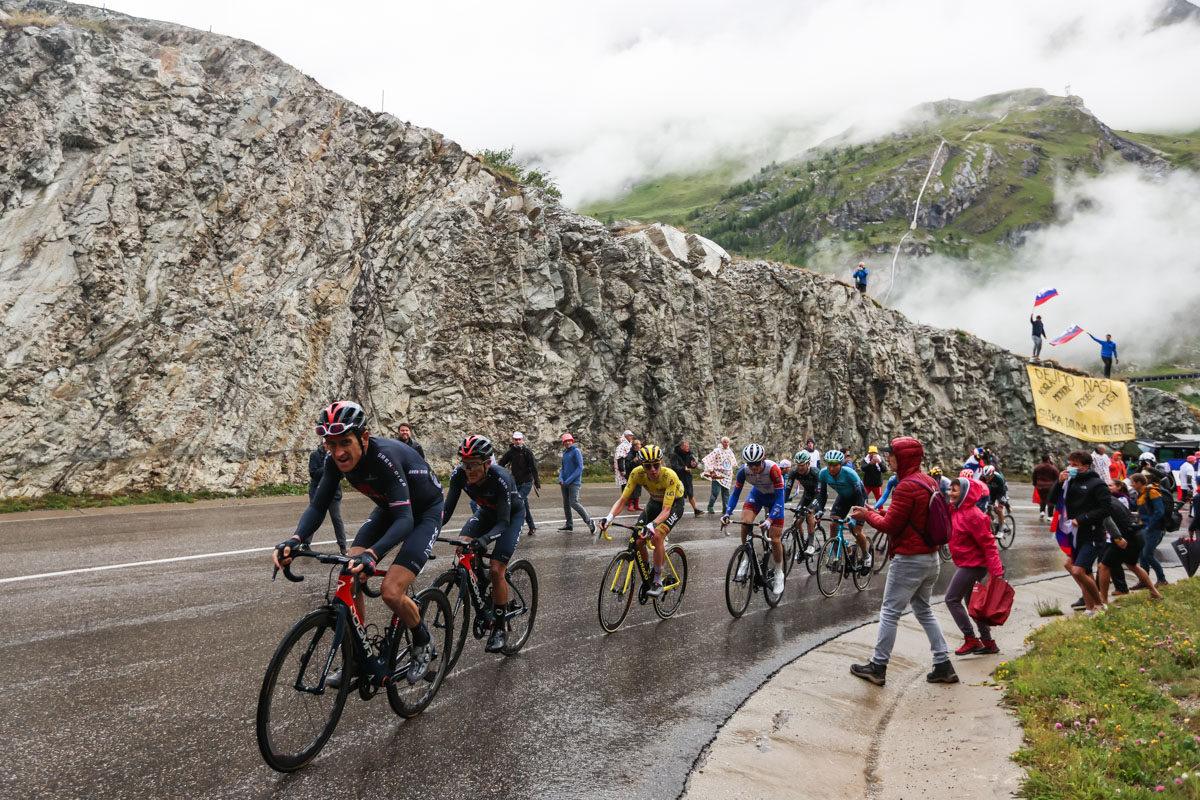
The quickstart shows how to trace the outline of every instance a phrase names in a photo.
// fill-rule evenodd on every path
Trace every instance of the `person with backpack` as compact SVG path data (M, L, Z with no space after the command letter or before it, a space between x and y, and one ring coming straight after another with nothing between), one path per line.
M992 533L990 519L976 504L988 492L986 484L978 480L960 477L950 482L949 498L952 526L949 547L956 570L946 591L945 603L964 637L964 644L955 651L955 655L994 654L999 652L988 625L981 620L977 621L980 635L976 637L966 606L974 586L989 574L995 579L1004 577L1004 571L995 537Z
M1155 552L1164 535L1164 491L1157 486L1143 473L1136 473L1130 479L1137 496L1137 510L1144 527L1143 533L1145 541L1138 564L1148 573L1153 568L1156 578L1155 587L1166 586L1167 582L1161 563L1157 560ZM1140 581L1131 588L1135 590L1149 587L1148 581Z
M1106 535L1104 520L1109 516L1110 496L1106 481L1092 469L1092 455L1086 450L1075 450L1068 454L1066 467L1050 494L1057 509L1061 499L1062 509L1059 518L1060 531L1073 537L1071 552L1064 566L1082 589L1085 612L1090 617L1103 608L1098 587L1091 573L1104 548Z
M1110 514L1105 524L1110 540L1100 560L1099 573L1099 587L1102 603L1107 605L1110 583L1117 593L1127 594L1129 589L1118 586L1117 578L1123 578L1123 569L1128 566L1143 586L1149 587L1153 599L1159 599L1163 596L1151 585L1148 573L1138 563L1145 542L1143 534L1138 530L1132 515L1117 493L1110 486Z
M858 505L848 514L854 520L867 523L888 535L888 546L893 558L888 572L880 614L880 625L874 654L868 663L851 665L850 673L879 687L885 684L887 667L895 641L900 617L911 603L914 618L921 624L929 640L933 658L933 669L925 678L932 683L958 683L958 677L951 663L945 638L929 603L940 571L939 547L949 541L951 530L950 506L933 478L921 471L924 449L920 441L911 437L898 437L886 448L888 465L898 478L886 515Z
M855 285L860 294L865 294L867 289L867 283L869 272L865 266L865 262L860 262L857 269L853 274Z

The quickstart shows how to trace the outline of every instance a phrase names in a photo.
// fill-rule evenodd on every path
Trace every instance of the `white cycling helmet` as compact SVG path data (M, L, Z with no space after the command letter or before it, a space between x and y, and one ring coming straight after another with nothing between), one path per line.
M842 463L845 461L845 456L843 452L839 450L830 450L824 454L824 460L827 464Z
M756 464L762 462L765 457L765 450L762 445L755 443L750 443L743 449L742 454L744 461L750 464Z
M1156 464L1156 457L1150 452L1143 452L1139 457L1139 463L1148 463L1152 465Z
M987 478L991 477L995 472L995 467L992 465L988 465L983 467L982 472L982 477Z

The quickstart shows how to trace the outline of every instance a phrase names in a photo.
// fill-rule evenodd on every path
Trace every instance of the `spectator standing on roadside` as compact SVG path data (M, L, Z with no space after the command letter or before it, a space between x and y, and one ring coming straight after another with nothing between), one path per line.
M976 505L989 491L982 481L959 477L950 482L949 500L952 511L952 530L949 547L956 570L946 591L945 600L947 607L964 637L964 644L954 653L961 656L975 653L992 654L999 652L988 625L982 621L977 621L980 635L976 637L964 601L969 599L975 584L990 574L993 579L1004 577L1004 569L988 515Z
M1181 500L1185 505L1189 502L1195 492L1197 475L1196 468L1196 457L1193 455L1188 455L1181 466L1179 472L1179 481L1182 492Z
M855 285L860 294L865 294L867 290L867 282L869 273L864 262L860 262L853 275Z
M310 453L308 468L310 483L308 494L312 504L317 488L326 469L328 453L323 443ZM345 530L340 511L340 501L342 497L340 482L329 505L328 512L334 531L335 537L341 554L346 556L347 544Z
M634 433L628 429L623 432L622 437L614 453L613 462L615 482L619 490L623 490L628 478L628 473L625 467L625 461L631 450ZM627 504L627 510L634 511L632 498Z
M900 617L911 602L914 617L922 626L929 640L933 658L933 670L927 674L927 682L954 683L958 682L939 623L930 606L930 598L940 570L939 547L925 543L925 532L928 524L931 498L939 489L933 478L922 472L923 446L916 438L900 437L892 441L888 453L888 466L899 479L886 515L860 506L853 508L848 516L857 521L864 521L887 534L889 550L894 554L886 580L880 614L880 626L874 654L867 664L850 666L852 674L881 687L885 683L887 666L895 641Z
M862 479L867 495L878 501L882 497L883 475L886 471L886 466L876 446L872 445L868 448L868 453L862 462Z
M809 453L809 466L815 473L819 473L824 466L823 455L818 449L814 438L809 437L806 442L803 452Z
M626 454L624 462L626 474L631 474L636 467L640 465L640 452L643 446L641 441L636 438L632 441L630 451ZM633 492L629 508L630 511L641 511L640 498L642 491L642 486L638 485Z
M1041 315L1037 315L1036 318L1031 314L1030 320L1032 327L1033 350L1032 359L1039 359L1043 342L1046 335L1044 326Z
M411 425L405 421L398 426L396 438L413 449L425 460L425 455L422 446L413 438Z
M1137 510L1144 527L1143 533L1145 540L1139 561L1139 565L1148 572L1152 568L1157 579L1156 586L1163 586L1168 584L1162 566L1156 557L1156 549L1164 536L1164 526L1165 508L1163 500L1163 491L1157 486L1143 473L1135 473L1130 479L1137 494ZM1149 581L1143 581L1131 588L1134 589L1149 588Z
M1111 459L1107 454L1107 450L1106 446L1102 444L1098 444L1094 449L1092 456L1092 468L1102 479L1106 481L1111 477L1110 473Z
M1119 362L1117 355L1117 345L1112 339L1111 334L1106 334L1106 339L1102 341L1089 333L1088 336L1101 345L1101 358L1104 364L1104 378L1110 378L1113 364Z
M1100 561L1099 574L1099 587L1102 603L1108 604L1110 582L1117 593L1128 594L1128 587L1121 586L1124 567L1129 567L1142 584L1149 588L1153 598L1158 599L1162 596L1151 583L1148 573L1137 563L1144 546L1144 536L1138 531L1132 515L1120 498L1115 493L1110 495L1110 514L1106 524L1110 540Z
M558 531L573 531L573 521L572 510L578 513L588 527L591 534L595 534L595 525L578 499L583 474L583 459L581 451L577 446L572 435L564 432L561 439L563 449L562 464L558 477L564 505L565 524Z
M523 433L517 431L512 434L510 447L499 459L500 466L506 467L512 474L525 505L525 521L530 536L535 535L536 529L527 498L532 488L540 490L541 486L536 460L532 452L525 444Z
M1113 454L1109 467L1109 474L1113 481L1125 482L1127 476L1127 471L1123 453L1118 451Z
M693 481L693 469L698 465L695 457L690 450L690 443L686 440L682 440L674 449L671 460L671 467L679 477L684 486L684 495L691 504L695 517L704 513L698 509L694 496Z
M1052 513L1053 506L1051 495L1055 484L1058 480L1059 471L1048 454L1044 454L1040 463L1033 469L1032 480L1038 495L1039 507L1039 521L1048 521Z
M704 457L703 462L704 470L702 477L710 479L712 483L710 496L707 507L707 513L712 514L714 503L719 495L721 499L722 509L727 505L734 473L737 467L736 457L730 446L731 442L729 437L722 437L717 447Z
M1052 500L1057 505L1061 497L1064 511L1060 516L1059 525L1061 531L1073 535L1072 551L1064 566L1082 589L1086 615L1091 616L1103 608L1098 587L1092 577L1092 568L1103 551L1106 533L1104 521L1109 514L1110 494L1104 479L1091 469L1092 461L1091 454L1083 450L1074 450L1067 457L1068 467L1060 474L1059 479L1052 491Z

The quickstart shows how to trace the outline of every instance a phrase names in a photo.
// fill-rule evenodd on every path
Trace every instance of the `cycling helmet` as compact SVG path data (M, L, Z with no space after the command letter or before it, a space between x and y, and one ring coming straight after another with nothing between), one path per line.
M974 470L967 468L961 470L959 474L959 478L974 478Z
M976 447L972 450L972 454L977 458L982 456L984 451L982 447Z
M929 473L932 477L939 478L943 476L942 468L939 466L935 466L931 468L930 473Z
M790 470L792 466L792 462L786 459L779 462L779 466L781 470L786 471Z
M655 445L647 445L638 450L638 455L643 465L650 464L661 463L663 458L661 449Z
M798 451L794 457L797 465L804 464L808 464L810 461L810 454L806 451Z
M1149 463L1150 465L1154 465L1157 463L1154 455L1150 452L1143 452L1139 457L1139 463Z
M464 459L490 460L494 453L494 448L490 440L483 436L477 435L470 435L461 441L458 451L459 456Z
M346 433L357 433L366 429L366 419L365 412L359 404L351 401L337 401L324 408L318 416L316 427L316 434L323 439L329 436L337 436Z
M985 465L982 470L982 477L986 479L991 477L996 471L994 465Z
M765 457L765 450L762 445L755 443L750 443L743 449L742 454L744 461L749 464L754 464L761 463Z
M827 464L842 464L845 460L845 456L843 452L835 449L836 450L831 450L825 453L824 460Z

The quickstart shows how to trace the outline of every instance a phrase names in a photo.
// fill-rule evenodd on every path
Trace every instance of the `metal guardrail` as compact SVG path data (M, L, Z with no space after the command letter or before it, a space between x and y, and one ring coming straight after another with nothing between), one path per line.
M1129 384L1148 383L1173 380L1200 378L1200 370L1193 372L1158 375L1125 377L1124 381Z

